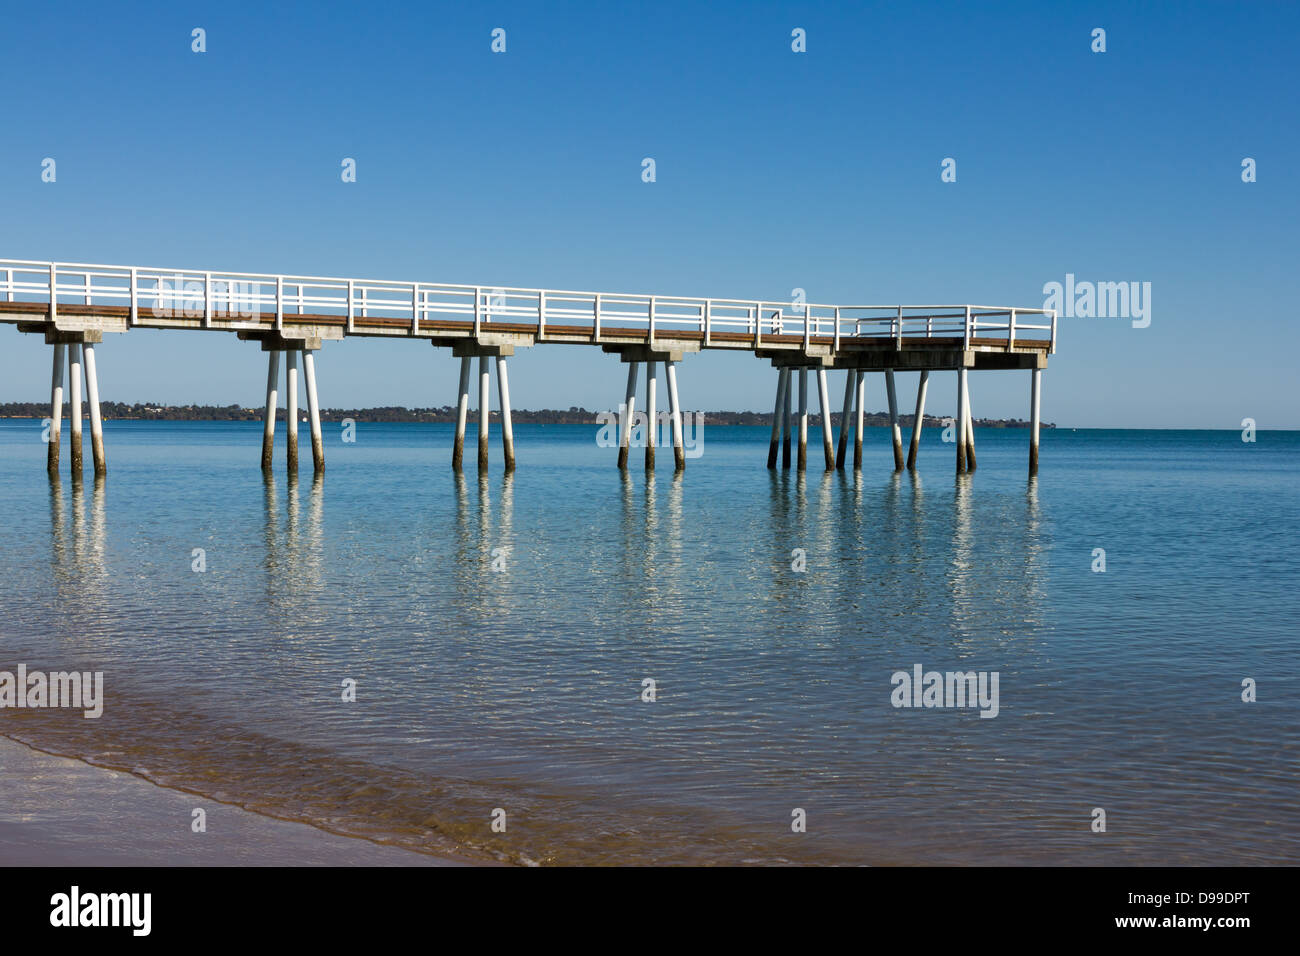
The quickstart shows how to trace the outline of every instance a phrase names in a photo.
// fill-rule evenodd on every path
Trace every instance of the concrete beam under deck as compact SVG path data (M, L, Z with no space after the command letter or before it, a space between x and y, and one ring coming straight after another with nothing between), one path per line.
M835 369L918 371L936 371L965 369L976 370L998 370L1043 369L1047 368L1047 354L1041 351L996 351L905 348L901 350L842 351L829 366Z
M819 369L834 368L833 357L828 349L824 351L819 350L806 353L792 350L778 351L767 349L760 349L754 353L759 359L771 361L773 367L780 369L789 368Z
M685 343L667 347L661 343L653 347L647 344L625 343L601 343L602 351L612 354L617 352L622 363L639 362L669 362L680 363L686 354L700 351L699 344Z
M513 355L516 347L531 347L534 342L527 336L481 335L477 341L468 339L434 339L431 344L435 347L452 347L454 357L465 358L508 357Z
M321 349L325 337L308 334L299 334L301 330L294 329L286 334L274 331L242 330L237 332L237 337L242 341L253 341L260 342L262 351L267 352L293 350L302 350L313 351Z
M103 342L103 330L99 329L71 330L65 330L52 326L48 323L18 323L17 328L20 333L37 334L43 334L46 344L55 345L84 344L97 344Z

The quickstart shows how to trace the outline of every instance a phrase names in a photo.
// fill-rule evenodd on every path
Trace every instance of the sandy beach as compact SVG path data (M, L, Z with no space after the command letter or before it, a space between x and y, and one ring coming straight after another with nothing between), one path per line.
M329 833L305 824L279 820L190 794L160 787L138 777L39 751L0 735L0 866L269 866L273 865L452 866L465 863ZM191 830L194 809L206 812L206 832L196 833Z

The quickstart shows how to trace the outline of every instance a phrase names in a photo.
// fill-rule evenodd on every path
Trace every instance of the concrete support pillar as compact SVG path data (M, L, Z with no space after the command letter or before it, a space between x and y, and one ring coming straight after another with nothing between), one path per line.
M778 370L778 377L772 427L767 466L770 470L776 468L779 447L782 430L785 393L788 386L789 370L783 368Z
M896 386L893 369L886 369L885 374L893 453L895 471L902 471L904 464L900 427L897 408Z
M84 343L85 371L90 418L94 472L96 477L103 477L106 473L106 461L103 437L103 425L100 405L94 344Z
M956 443L956 474L962 474L966 473L965 410L966 380L967 370L963 367L958 370L957 399L957 415L954 423Z
M630 444L630 436L634 418L634 411L639 363L633 361L628 363L628 373L626 391L620 433L620 448L618 458L618 469L627 470Z
M471 365L471 357L461 357L457 410L457 419L453 452L453 469L458 472L462 470L464 445L467 422Z
M976 470L976 462L973 429L973 418L969 396L968 380L964 385L965 391L963 402L965 417L964 431L966 440L966 446L967 468L968 472Z
M914 422L906 465L909 470L915 470L920 444L928 382L929 370L920 372L914 416Z
M854 471L860 470L862 466L864 435L865 395L865 372L860 370L856 373L855 398L855 436L854 459Z
M670 413L674 451L674 457L675 471L680 472L685 470L685 458L683 438L681 410L678 395L675 362L665 360L664 365L666 373L669 396Z
M1034 369L1031 373L1031 414L1029 466L1029 476L1034 478L1038 474L1040 417L1041 379L1041 369Z
M818 368L818 388L819 404L822 420L822 430L825 464L827 472L835 469L835 454L833 444L831 414L826 371Z
M68 349L68 382L70 402L71 450L71 474L76 479L81 479L83 471L82 376L81 344L69 344Z
M52 476L57 476L59 461L61 423L63 411L64 381L64 370L66 362L66 345L57 344L53 346L53 362L51 382L51 409L49 439L47 450L47 469Z
M807 461L808 405L808 392L807 369L799 368L799 389L798 452L797 467L800 472L806 471Z
M276 417L278 404L279 366L280 354L279 350L269 350L268 355L268 371L265 410L265 417L261 464L263 472L269 472L272 467L272 457Z
M489 461L490 369L488 356L480 356L478 361L479 383L479 392L478 465L479 471L483 472L488 469Z
M844 469L847 452L849 430L851 426L854 392L854 387L857 375L856 370L849 370L846 379L840 429L836 454L835 467L839 470Z
M793 372L787 368L786 373L786 385L782 418L782 428L783 432L782 445L782 470L788 470L791 466L792 457L791 452L792 434L794 423L792 412L794 387Z
M646 439L645 466L646 470L654 470L657 433L657 419L656 393L657 389L658 363L650 360L647 364L646 395L646 412L647 418L645 438Z
M515 470L515 459L509 390L506 358L502 356L496 356L496 364L498 391L498 397L502 422L502 437L505 471L509 473Z
M287 356L285 390L287 434L287 467L291 475L296 475L298 470L298 350L290 349L285 351Z
M312 350L303 350L303 361L311 436L314 472L320 474L324 469L323 440L320 421L314 358Z

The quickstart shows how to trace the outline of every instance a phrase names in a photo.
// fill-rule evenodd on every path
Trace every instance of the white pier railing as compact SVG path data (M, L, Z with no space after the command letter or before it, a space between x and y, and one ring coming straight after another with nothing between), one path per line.
M129 325L162 326L178 318L193 319L206 328L234 329L239 321L274 316L274 328L282 328L285 315L320 315L343 320L346 332L353 333L358 322L387 325L400 334L420 335L422 325L442 321L472 322L475 332L494 323L526 323L545 335L547 327L591 329L597 339L603 329L642 329L652 341L657 331L698 330L707 345L716 334L741 333L755 338L755 346L774 336L799 336L806 342L831 340L836 349L845 337L893 338L900 344L928 338L960 337L966 347L979 335L1005 338L1008 351L1019 340L1047 341L1049 352L1056 352L1056 312L1041 308L970 305L839 305L539 289L439 283L167 269L145 267L0 259L0 302L48 302L55 313L62 304L126 307Z

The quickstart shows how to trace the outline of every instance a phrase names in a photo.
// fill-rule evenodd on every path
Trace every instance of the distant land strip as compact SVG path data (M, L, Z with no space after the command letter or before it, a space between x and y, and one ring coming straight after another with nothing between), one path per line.
M264 407L193 405L182 406L145 403L130 404L106 401L101 403L102 416L107 420L212 421L261 421L264 416ZM355 409L322 408L321 421L336 422L349 419L359 422L417 422L454 423L458 413L454 406L413 409L399 406ZM512 409L512 422L526 424L598 424L597 413L580 407L565 409ZM707 411L702 413L708 425L772 426L772 412L732 411ZM27 418L42 419L49 416L49 402L0 402L0 418ZM975 426L989 428L1029 428L1029 422L1021 419L975 419ZM889 422L887 411L864 414L864 424L869 427L887 426ZM944 427L949 419L925 415L923 427ZM915 415L899 414L900 425L910 428ZM820 414L809 412L810 424L814 426L820 421ZM832 412L832 424L838 428L841 414ZM499 421L499 411L491 410L490 420ZM277 414L278 422L286 419L282 407ZM477 421L477 410L471 410L470 419ZM1042 423L1042 428L1055 428L1054 424ZM88 409L83 409L83 418L88 418Z

